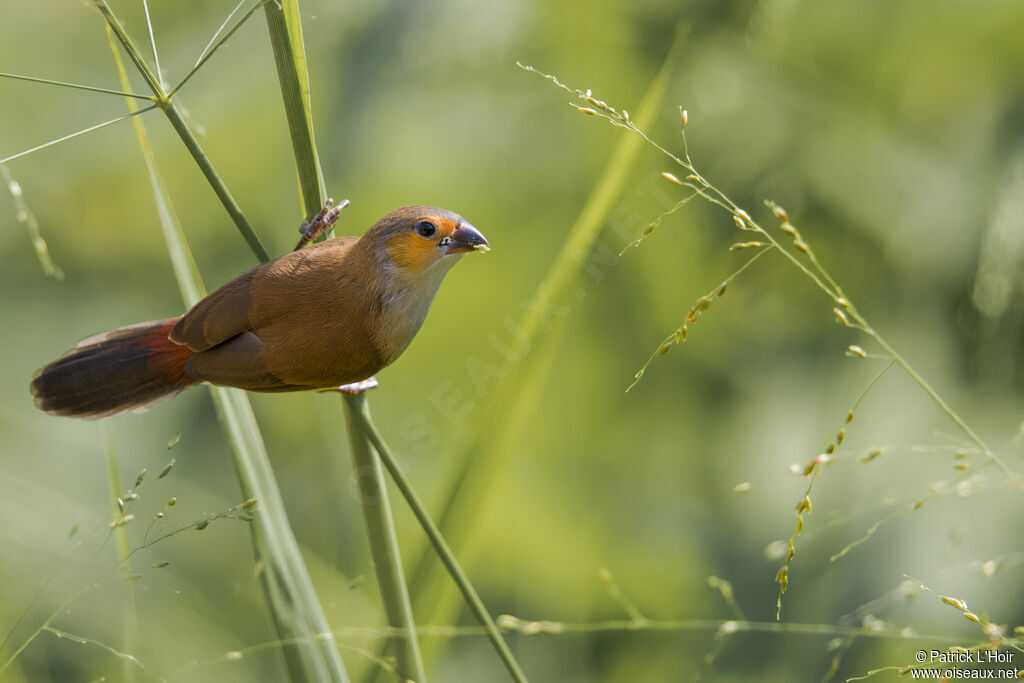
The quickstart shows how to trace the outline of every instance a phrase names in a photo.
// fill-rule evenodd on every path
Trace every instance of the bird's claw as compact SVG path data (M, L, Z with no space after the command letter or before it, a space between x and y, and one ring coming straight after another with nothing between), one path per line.
M301 237L294 250L300 249L312 242L325 232L330 229L338 219L341 211L350 204L349 199L343 199L335 207L333 199L328 199L319 213L309 222L303 222L299 229Z
M380 385L374 376L362 381L341 385L335 389L340 393L351 396L355 396L361 394L370 389L376 388Z

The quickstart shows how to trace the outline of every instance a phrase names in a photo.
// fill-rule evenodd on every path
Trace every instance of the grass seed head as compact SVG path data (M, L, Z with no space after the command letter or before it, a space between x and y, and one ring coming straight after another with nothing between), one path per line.
M688 121L688 112L680 106L680 113L681 125L682 129L686 128Z
M176 497L172 497L167 501L166 505L169 506L173 506L177 503L177 499Z
M967 611L967 606L965 602L959 599L947 596L940 596L940 599L946 604L954 607L962 611Z
M128 514L110 523L109 527L112 529L115 529L126 525L132 522L135 518L134 514Z
M738 242L733 244L729 246L729 251L735 251L743 249L752 248L758 248L762 247L767 246L764 242L752 241L750 242Z
M785 593L788 586L788 566L783 566L778 572L776 576L776 582L780 583L782 593Z
M161 479L168 475L175 463L175 459L173 457L160 471L157 478Z
M675 175L667 171L662 173L662 175L665 179L674 184L681 185L683 184Z

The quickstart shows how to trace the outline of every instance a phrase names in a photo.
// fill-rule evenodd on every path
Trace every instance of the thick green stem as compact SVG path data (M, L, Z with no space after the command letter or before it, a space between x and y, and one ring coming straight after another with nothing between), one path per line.
M369 410L364 394L342 396L355 475L359 490L374 566L382 596L382 600L390 625L401 632L397 649L397 670L403 678L422 683L427 679L418 645L412 609L391 512L383 469L366 435L361 428L364 420L369 421Z
M353 412L352 416L370 440L399 490L409 505L439 557L458 587L471 610L483 628L514 681L525 682L526 678L515 659L497 626L449 547L436 524L432 520L425 506L416 494L397 461L385 443L366 412Z
M308 76L297 0L285 0L280 8L273 3L264 4L271 42L276 63L303 199L303 203L307 220L316 214L327 197L314 137L311 113Z

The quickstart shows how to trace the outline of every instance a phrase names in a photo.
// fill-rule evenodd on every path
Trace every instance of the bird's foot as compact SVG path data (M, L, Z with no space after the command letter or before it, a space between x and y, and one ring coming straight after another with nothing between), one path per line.
M341 385L335 390L346 395L355 396L361 394L370 389L376 388L380 385L374 376L362 381Z
M294 250L300 249L312 242L325 232L330 229L338 219L341 211L350 204L349 199L344 199L335 206L333 199L328 199L321 210L311 222L303 222L298 231L302 236Z

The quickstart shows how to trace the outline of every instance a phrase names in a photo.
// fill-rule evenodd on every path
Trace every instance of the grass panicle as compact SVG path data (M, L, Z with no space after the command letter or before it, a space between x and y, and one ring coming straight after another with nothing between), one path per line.
M981 452L987 460L986 464L996 466L1012 482L1017 482L1017 476L1005 463L906 360L881 335L867 320L820 261L813 249L794 225L785 209L770 201L765 203L779 222L779 229L786 237L781 239L762 225L699 172L691 158L686 136L688 113L680 107L682 156L676 155L650 137L624 110L620 111L586 91L569 87L554 76L520 64L521 68L542 76L583 104L569 103L585 113L632 132L661 152L683 170L684 180L668 170L662 174L666 182L684 187L729 213L738 229L755 233L763 250L771 249L780 254L815 284L832 301L834 315L840 323L869 337L884 351L889 362L856 399L855 406L893 364L900 366ZM788 587L790 563L795 553L795 539L803 530L805 513L810 511L810 493L823 464L827 463L835 446L834 442L826 445L826 452L813 459L801 474L811 478L804 496L797 506L793 534L787 544L786 560L775 576L780 587L777 602L777 618L781 618L782 596ZM660 344L637 373L630 389L641 379L652 361L684 338L685 323ZM686 316L686 322L691 324L710 305L711 297L700 297ZM859 345L852 345L848 351L863 358L868 355ZM747 248L751 242L735 243L730 250ZM846 554L845 550L832 559ZM740 271L750 265L752 258ZM689 201L692 195L683 199Z

